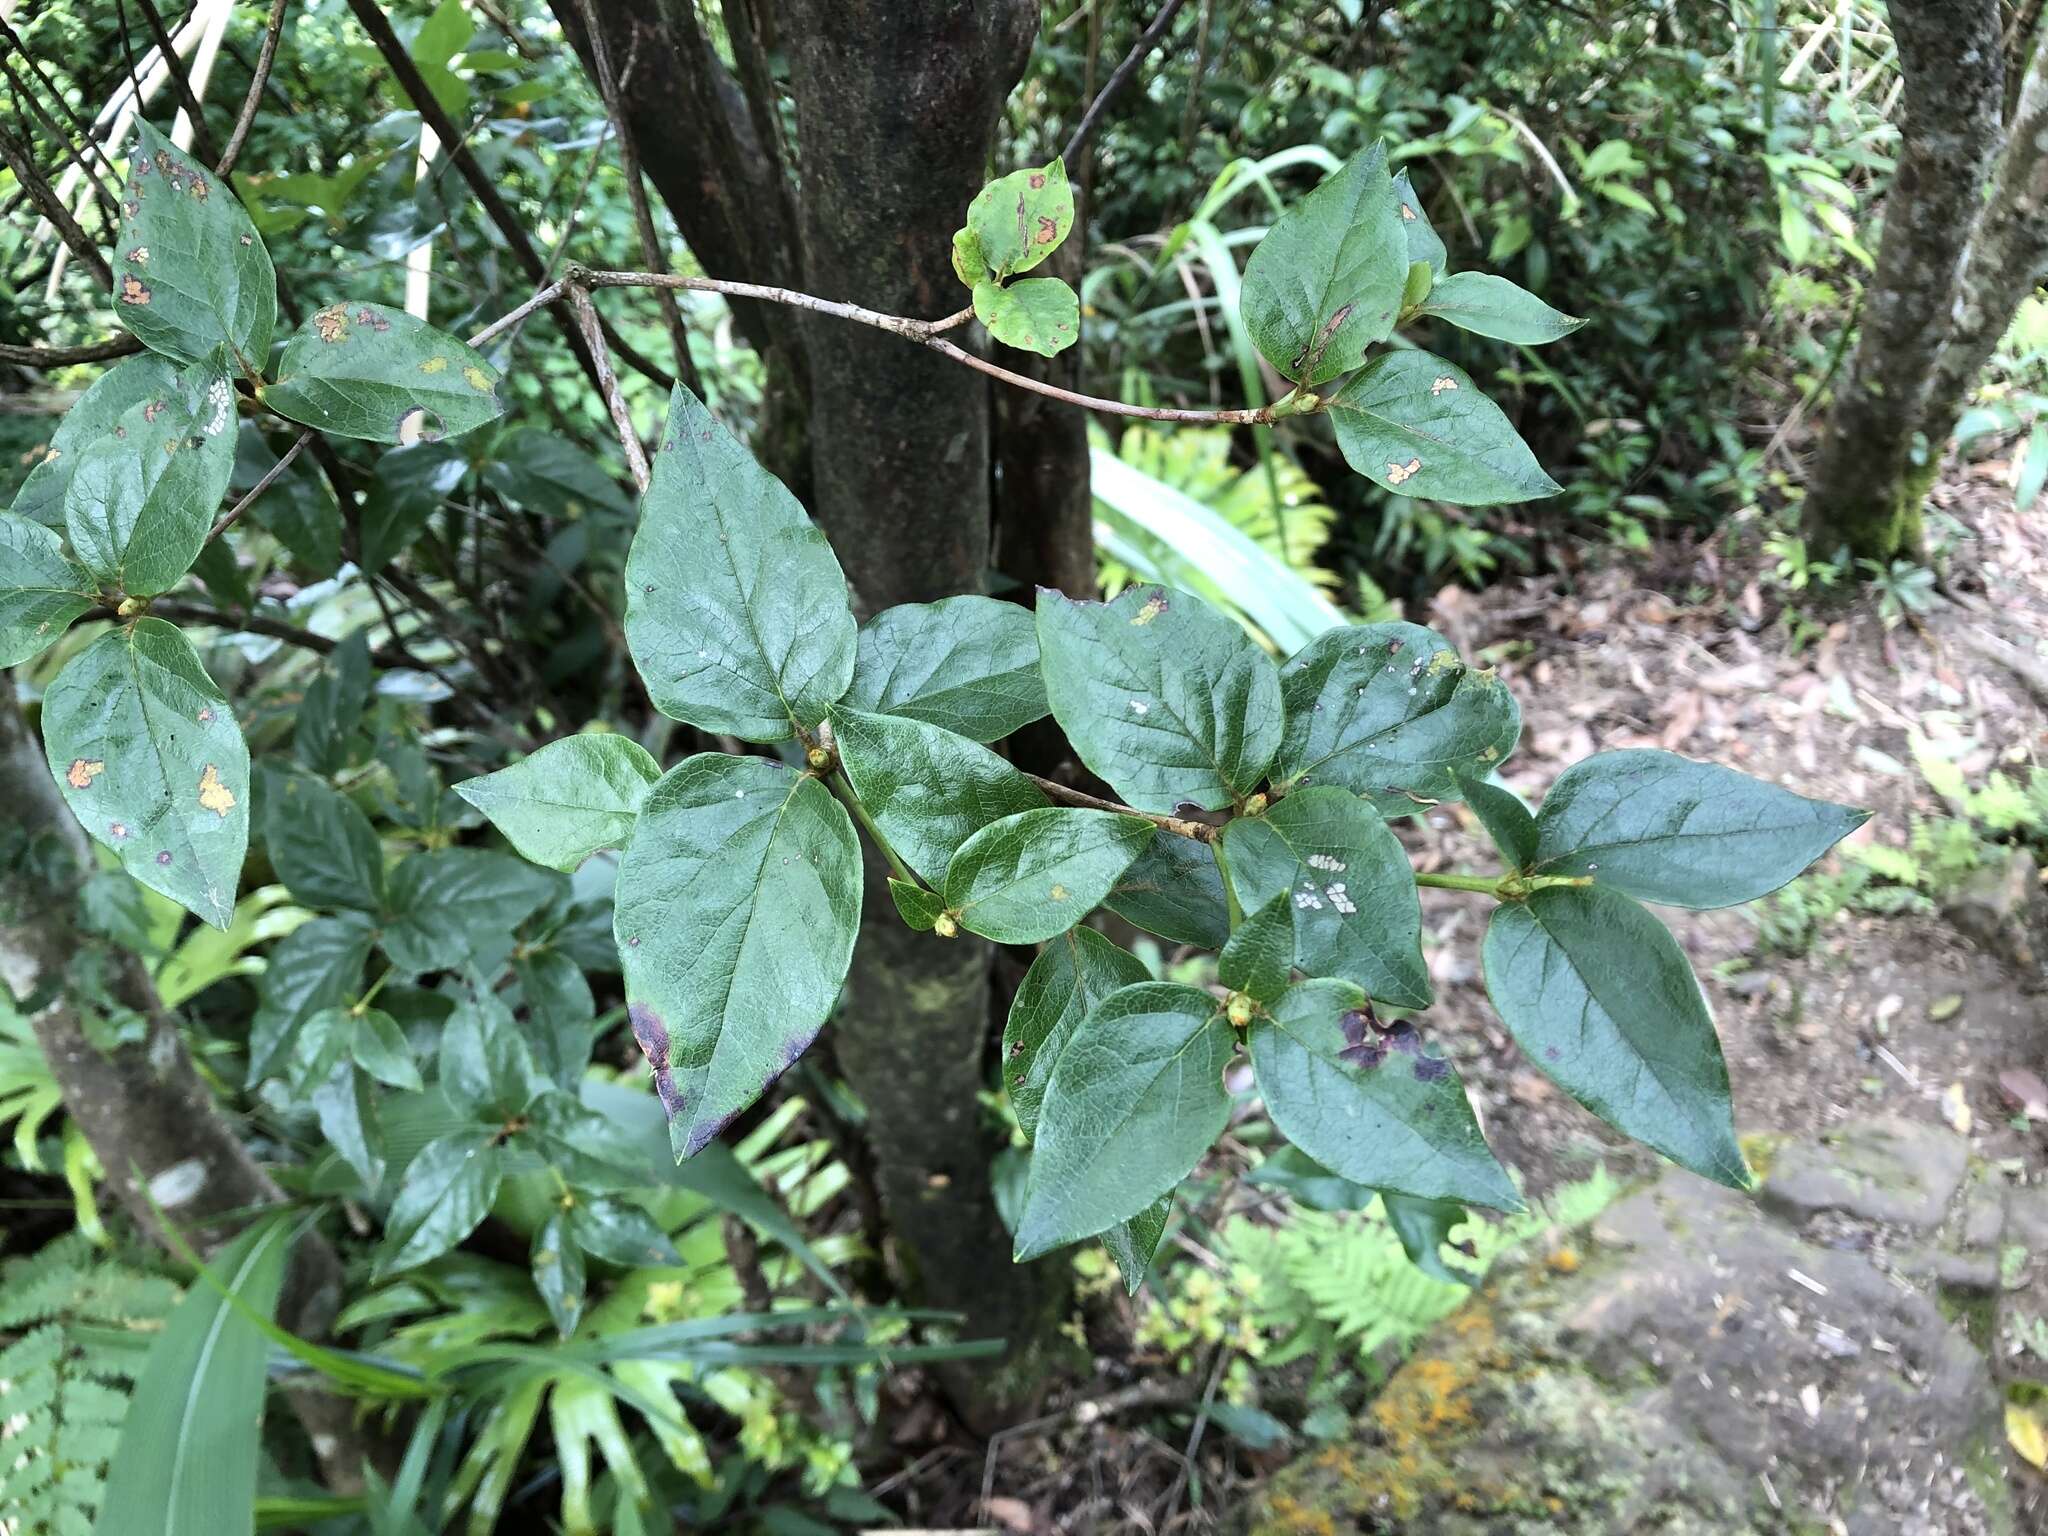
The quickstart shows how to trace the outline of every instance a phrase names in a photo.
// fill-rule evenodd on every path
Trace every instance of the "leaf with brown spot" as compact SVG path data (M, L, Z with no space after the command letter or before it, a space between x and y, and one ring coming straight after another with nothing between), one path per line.
M287 341L277 361L276 380L262 391L263 404L287 418L324 431L369 441L400 445L461 435L498 418L505 408L495 392L499 376L478 352L401 310L354 300L325 307ZM326 344L346 338L345 347Z
M973 287L984 276L997 282L1035 267L1057 248L1071 230L1075 205L1063 161L1057 158L1042 168L1013 172L987 185L970 204L965 225L955 237L955 267L964 282Z
M65 779L74 789L83 790L89 787L97 777L105 772L106 764L101 760L89 760L80 758L73 760L65 774Z

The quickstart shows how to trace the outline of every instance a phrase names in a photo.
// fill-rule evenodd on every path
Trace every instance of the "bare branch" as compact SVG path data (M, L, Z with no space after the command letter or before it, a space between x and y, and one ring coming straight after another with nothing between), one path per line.
M644 451L635 431L612 369L598 318L587 293L580 287L571 287L569 297L574 317L597 362L600 389L620 440L627 463L639 490L644 494L648 488L650 473Z
M216 173L225 181L230 175L250 132L277 53L288 0L274 0L248 92L230 137L216 165Z
M113 284L111 269L99 251L37 169L26 146L0 128L0 161L6 164L43 214L57 230L65 245L98 279L103 289L111 291Z

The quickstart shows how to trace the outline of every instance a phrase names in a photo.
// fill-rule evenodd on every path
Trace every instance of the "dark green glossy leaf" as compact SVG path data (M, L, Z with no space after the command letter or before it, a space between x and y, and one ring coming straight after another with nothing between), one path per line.
M605 848L622 848L630 837L641 803L662 772L656 760L632 738L612 733L587 733L555 740L508 768L454 786L456 793L490 819L525 859L570 874L592 853Z
M13 502L11 511L51 529L64 528L64 504L71 480L86 449L103 436L110 436L122 416L133 406L171 393L180 370L171 359L147 353L124 359L97 377L63 416L51 438L47 455L33 467Z
M286 418L336 435L402 446L458 436L498 418L505 408L497 393L499 374L474 349L400 310L358 301L337 301L316 312L286 343L277 361L275 381L259 392L263 404Z
M1461 272L1437 279L1419 313L1439 318L1472 333L1512 343L1535 346L1552 342L1580 328L1586 321L1563 314L1505 278L1484 272Z
M1408 173L1405 169L1393 175L1392 182L1397 216L1401 222L1407 259L1410 264L1422 262L1435 274L1441 274L1446 264L1445 246L1434 230L1413 187Z
M557 947L529 949L515 958L513 968L528 1016L526 1032L539 1071L559 1084L578 1082L588 1065L594 1041L595 1001L587 978L574 958ZM616 968L616 950L612 950L606 970Z
M538 1070L529 1044L508 1006L492 990L474 985L459 1000L443 1026L438 1054L438 1084L446 1100L463 1114L480 1119L506 1119L524 1114L549 1085Z
M343 639L306 687L293 733L296 756L318 775L336 774L348 763L350 745L368 704L371 686L371 670L366 631L358 629Z
M1296 1203L1321 1211L1353 1211L1366 1209L1378 1195L1372 1188L1342 1178L1319 1164L1297 1147L1283 1144L1246 1175L1247 1182L1281 1189Z
M1032 612L1016 604L968 594L925 604L907 604L886 609L859 627L856 667L842 704L870 712L924 721L979 743L993 742L1047 715L1049 708L1040 669L1036 627Z
M369 820L356 805L318 780L299 774L278 774L265 780L264 839L275 872L300 904L319 909L344 908L376 913L383 907L385 880L382 846Z
M1101 1237L1105 1246L1118 1266L1127 1294L1134 1296L1142 1286L1166 1230L1172 1206L1170 1193L1129 1220L1105 1230Z
M1004 286L988 280L976 283L973 289L974 314L999 343L1051 357L1078 341L1080 309L1078 296L1068 284L1057 278L1026 278Z
M1074 218L1074 203L1063 161L1057 157L1043 167L1020 169L990 183L971 201L963 234L987 271L999 280L1034 267L1055 251L1069 232Z
M568 1338L575 1330L585 1306L586 1275L582 1252L568 1234L566 1217L557 1211L535 1233L531 1247L530 1264L533 1281L561 1337Z
M1539 834L1534 817L1519 798L1504 786L1476 777L1459 775L1460 792L1512 871L1526 870L1537 858Z
M1290 984L1295 942L1292 894L1283 890L1245 920L1224 946L1218 958L1218 981L1225 987L1262 1003L1277 999Z
M1157 831L1153 824L1143 818L1110 812L1045 807L1008 816L977 831L954 855L946 871L944 894L948 910L956 914L962 927L1004 943L1032 943L1049 939L1073 926L1100 904L1116 880Z
M839 707L831 713L835 736L849 783L889 844L923 879L942 886L953 855L974 833L1003 818L1046 806L1045 796L1021 773L990 750L931 724Z
M1537 813L1538 847L1532 869L1543 874L1585 876L1644 901L1693 909L1725 907L1754 899L1783 886L1868 818L1869 812L1799 795L1725 767L1651 749L1603 752L1569 767L1552 785Z
M752 741L773 742L816 725L848 689L856 652L856 632L843 573L823 534L809 522L795 498L681 385L675 391L627 568L626 633L636 662L657 707L673 718Z
M1210 950L1220 949L1229 938L1229 920L1220 871L1207 844L1179 836L1161 835L1154 839L1116 882L1104 906L1141 929L1171 940Z
M380 1277L418 1266L449 1251L481 1223L495 1199L503 1177L502 1159L489 1130L464 1130L438 1138L425 1146L404 1170L400 1187L386 1218L384 1247L376 1269Z
M1422 1199L1390 1190L1381 1192L1384 1210L1411 1263L1434 1279L1470 1286L1477 1283L1472 1275L1445 1264L1441 1251L1452 1230L1468 1219L1466 1209L1457 1202Z
M114 259L114 310L121 323L154 352L196 365L222 352L242 372L254 376L266 363L276 318L276 280L271 260L251 221L230 190L194 158L143 121L131 156Z
M1470 506L1516 503L1555 495L1562 488L1545 473L1503 412L1476 387L1468 375L1448 362L1421 351L1400 351L1377 357L1328 400L1328 410L1342 453L1352 468L1381 486L1402 495Z
M888 888L899 915L907 926L918 932L929 932L933 930L939 917L944 911L944 900L935 892L891 877L888 882Z
M584 1251L610 1262L629 1267L678 1264L682 1262L664 1232L643 1207L623 1200L601 1196L578 1200L569 1213L569 1230Z
M1419 802L1458 798L1460 772L1484 774L1507 755L1519 733L1521 711L1497 672L1467 667L1445 639L1417 625L1391 623L1340 628L1318 637L1287 663L1280 674L1287 715L1284 737L1273 767L1273 782L1336 785L1369 797L1384 816L1413 814Z
M1597 887L1550 887L1495 910L1483 947L1486 984L1496 1010L1531 1063L1611 1125L1698 1173L1734 1188L1747 1188L1748 1175L1734 1132L1727 1072L1709 1009L1684 954L1661 922L1620 892Z
M375 942L375 931L368 916L346 912L338 916L317 918L297 928L274 947L259 985L260 1004L251 1026L247 1083L255 1086L277 1069L284 1049L319 1011L348 1002L360 989L363 971Z
M1222 1077L1233 1053L1233 1035L1214 998L1200 989L1171 983L1145 983L1121 989L1099 1004L1070 1036L1056 1063L1039 1119L1025 1209L1016 1237L1016 1258L1021 1262L1135 1218L1185 1178L1227 1125L1231 1098Z
M634 1030L653 1067L678 1158L698 1151L800 1056L816 1035L845 981L861 910L862 880L859 846L846 812L817 780L765 759L704 754L686 760L668 773L649 795L619 871L615 920Z
M1287 894L1294 913L1294 963L1310 977L1343 977L1396 1007L1422 1008L1434 999L1420 947L1420 906L1412 871L1398 840L1371 806L1345 790L1314 786L1292 793L1259 816L1229 822L1221 838L1242 909L1257 913L1278 895Z
M453 848L413 853L390 871L386 911L390 915L380 941L386 954L400 971L413 974L476 963L486 968L509 957L515 929L557 894L560 880L505 854L481 849Z
M1003 1075L1012 1108L1027 1139L1035 1134L1041 1105L1058 1058L1069 1038L1097 1004L1117 989L1151 980L1142 961L1090 928L1074 927L1048 942L1027 971L1012 1002L1003 1036Z
M380 570L421 535L447 496L461 484L469 465L454 444L422 442L388 451L378 463L360 514L360 537L363 567L371 572Z
M1137 809L1171 814L1184 804L1217 810L1257 788L1279 744L1282 726L1280 687L1275 665L1241 628L1192 596L1157 586L1130 587L1109 604L1071 600L1050 589L1040 590L1038 634L1050 708L1084 763Z
M1311 980L1289 989L1269 1016L1253 1022L1248 1042L1260 1093L1279 1131L1318 1163L1349 1181L1432 1199L1457 1199L1511 1211L1521 1205L1513 1185L1486 1145L1458 1078L1447 1061L1427 1051L1413 1026L1403 1021L1383 1030L1372 1017L1360 990L1342 981Z
M231 709L181 632L161 620L146 618L108 631L66 665L45 695L41 722L47 755L62 794L88 833L115 852L130 875L214 925L225 929L231 920L248 836L249 758Z
M1383 144L1376 144L1350 160L1289 209L1274 224L1246 264L1241 305L1244 322L1259 351L1284 376L1299 383L1315 385L1359 367L1369 347L1390 334L1399 309L1410 258Z
M485 484L525 508L557 519L576 520L598 512L630 517L634 504L602 464L573 442L545 429L528 426L510 432L494 443L493 456L481 472Z
M334 577L342 561L343 524L338 504L320 473L301 458L286 466L250 506L246 515L277 538L300 568L308 575L321 579ZM245 423L238 434L235 461L229 488L237 497L248 492L279 464L280 455L271 449L253 424Z
M29 519L0 514L0 669L26 662L57 641L76 618L94 605L99 587L92 574L65 555L58 534Z
M402 1090L417 1092L423 1087L423 1081L404 1033L392 1016L374 1007L359 1014L350 1049L355 1064L376 1080Z
M339 1061L330 1068L324 1080L312 1091L311 1100L324 1140L361 1179L366 1190L377 1191L385 1168L381 1138L369 1082L347 1061Z
M291 1041L285 1068L285 1081L295 1094L305 1094L328 1078L337 1065L347 1062L356 1028L356 1019L347 1007L324 1007L307 1020Z

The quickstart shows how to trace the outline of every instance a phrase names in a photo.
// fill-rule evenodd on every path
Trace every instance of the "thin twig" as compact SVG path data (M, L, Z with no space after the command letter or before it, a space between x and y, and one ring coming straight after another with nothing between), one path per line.
M313 429L306 428L273 465L214 525L208 535L208 541L218 538L236 523L252 503L270 486L280 478L315 435Z
M216 166L216 173L224 182L229 177L250 132L277 53L288 0L274 0L247 94L233 130Z
M648 463L617 383L598 317L586 291L579 286L572 286L569 295L573 316L596 362L599 388L618 434L628 467L640 492L645 495L650 477Z
M1143 61L1155 48L1184 4L1184 0L1165 0L1164 4L1090 104L1062 152L1062 159L1072 167L1097 128L1106 109L1122 91Z
M118 199L100 177L92 162L96 154L103 164L106 156L87 130L74 146L70 135L50 114L34 91L15 74L10 49L0 49L0 69L17 98L37 120L54 143L63 146L67 159L55 167L52 174L61 178L68 166L75 164L94 194L106 224L114 224L118 214ZM28 63L42 80L39 67L31 58ZM12 31L5 31L5 37L13 38ZM76 124L76 114L67 112Z
M120 336L101 343L61 348L0 344L0 363L23 367L46 369L120 358L143 350L141 342L130 336Z
M1170 833L1205 843L1214 842L1220 830L1205 823L1161 814L1145 812L1123 804L1101 798L1034 774L1026 774L1038 787L1052 797L1077 806L1142 817Z
M44 215L57 230L66 247L97 277L103 289L111 291L113 284L111 269L99 251L37 169L26 146L4 130L0 130L0 162L4 162Z
M217 158L210 135L205 125L200 103L192 88L184 62L175 49L170 34L152 0L136 0L164 62L182 108L192 125L194 150L202 161L211 162Z

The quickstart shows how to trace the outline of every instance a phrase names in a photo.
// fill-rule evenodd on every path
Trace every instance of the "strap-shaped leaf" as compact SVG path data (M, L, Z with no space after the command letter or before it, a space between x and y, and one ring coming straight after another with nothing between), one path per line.
M965 928L1002 943L1033 943L1050 939L1074 925L1101 903L1114 883L1157 831L1145 818L1109 812L1060 807L1029 810L1003 818L977 831L953 856L946 870L944 891L947 907Z
M318 310L286 343L277 361L276 380L258 392L265 405L287 418L327 432L373 442L407 445L458 436L498 418L505 408L497 393L499 374L481 355L457 339L398 309L343 299Z
M989 183L971 202L962 235L966 236L965 254L956 254L956 262L974 271L972 258L978 255L983 270L999 280L1033 268L1054 252L1069 233L1074 217L1074 203L1063 159L1056 157L1043 167L1020 169ZM956 253L962 252L962 241L956 236ZM963 277L971 288L976 280Z
M1242 319L1259 351L1281 374L1298 383L1314 386L1358 367L1370 346L1391 334L1411 259L1383 144L1376 144L1351 159L1281 216L1253 253L1245 269L1241 302Z
M1260 1093L1275 1124L1289 1141L1326 1168L1350 1181L1430 1199L1457 1199L1511 1211L1521 1205L1513 1185L1486 1145L1457 1075L1445 1059L1426 1050L1414 1027L1404 1022L1382 1029L1370 1012L1363 993L1341 980L1308 980L1289 989L1267 1017L1253 1022L1248 1043Z
M1218 982L1259 1002L1273 1002L1286 990L1291 979L1295 940L1291 892L1281 891L1245 920L1227 941L1218 958Z
M1459 781L1464 798L1512 870L1525 870L1535 863L1538 854L1539 834L1535 819L1520 799L1506 787L1477 778L1461 775Z
M820 1029L844 982L860 917L862 888L859 848L846 812L816 779L765 759L706 754L689 758L665 775L649 795L621 864L614 917L634 1031L649 1059L670 1123L672 1144L679 1160L699 1150L801 1055Z
M1169 1193L1128 1221L1106 1229L1102 1235L1103 1243L1118 1266L1127 1294L1134 1296L1142 1286L1164 1235L1171 1213L1172 1199Z
M1445 639L1418 625L1391 623L1334 629L1306 645L1281 671L1287 726L1271 773L1275 784L1307 783L1339 786L1368 797L1384 816L1414 814L1420 802L1459 798L1458 772L1488 772L1509 753L1520 732L1520 709L1504 683L1493 670L1469 668Z
M42 722L46 753L62 794L87 832L114 852L130 875L217 927L226 928L231 920L248 838L249 755L232 711L183 634L162 620L145 618L109 631L67 664L45 695Z
M1157 586L1130 587L1109 604L1072 600L1050 589L1040 590L1038 635L1048 698L1053 713L1084 763L1138 809L1169 814L1185 804L1216 810L1257 788L1281 740L1282 716L1279 678L1273 662L1241 628L1188 594Z
M886 609L859 627L855 672L841 703L864 711L923 721L979 743L998 741L1049 713L1040 667L1036 624L1030 609L974 594L923 604L906 604Z
M1006 817L1046 806L1045 796L1024 775L987 748L928 723L841 707L835 706L831 718L848 781L886 840L918 874L936 887L944 884L947 867L958 849L977 831Z
M1483 947L1486 984L1496 1010L1532 1064L1608 1123L1697 1173L1736 1188L1747 1187L1748 1174L1735 1137L1726 1067L1711 1015L1686 957L1660 921L1620 892L1596 887L1549 887L1495 910Z
M1223 830L1222 843L1242 908L1256 913L1277 896L1287 894L1294 915L1294 963L1309 976L1343 978L1393 1006L1421 1009L1434 998L1420 948L1421 906L1407 856L1382 818L1360 798L1335 787L1312 787L1289 794L1261 816L1235 819Z
M1423 262L1434 274L1441 274L1446 266L1446 250L1442 240L1435 232L1414 189L1408 172L1404 169L1394 174L1392 181L1397 216L1401 221L1408 263Z
M586 733L552 741L512 766L454 786L457 794L491 820L523 857L552 869L572 874L592 852L622 847L630 837L641 803L662 772L654 758L632 738L613 733Z
M61 637L72 621L94 604L99 586L92 574L65 555L60 538L53 531L24 517L0 514L0 670L32 659Z
M856 632L844 575L823 534L809 522L796 500L683 386L677 386L627 565L626 635L655 706L673 718L750 741L773 742L814 726L848 689L856 653Z
M63 529L65 495L85 449L102 436L111 434L122 415L131 407L150 399L165 396L172 390L179 371L172 359L146 353L126 358L101 374L67 410L52 436L48 451L31 471L12 503L12 512L53 529Z
M1726 767L1651 749L1625 749L1598 754L1571 766L1553 783L1536 816L1538 847L1532 867L1539 873L1584 876L1644 901L1693 909L1718 908L1752 900L1783 886L1868 818L1870 812L1802 796Z
M1230 935L1228 910L1220 872L1208 845L1188 838L1166 835L1156 836L1113 886L1104 906L1142 930L1173 940L1209 950L1221 950Z
M1135 1218L1186 1177L1227 1124L1231 1098L1222 1077L1232 1055L1234 1037L1214 998L1199 988L1169 983L1145 983L1120 989L1096 1007L1061 1050L1040 1115L1025 1205L1014 1240L1020 1262Z
M1465 505L1513 503L1553 496L1562 489L1545 473L1506 417L1460 368L1421 351L1400 351L1379 356L1327 401L1341 452L1354 470L1397 494Z
M984 280L973 285L974 313L995 339L1005 345L1051 357L1077 341L1080 316L1079 299L1073 289L1061 279L1048 277L1024 279L1006 285Z
M1028 969L1013 1000L1003 1035L1003 1074L1011 1105L1026 1138L1034 1137L1044 1095L1059 1056L1070 1037L1099 1002L1121 988L1151 980L1143 961L1090 928L1075 927L1049 941Z
M1433 285L1419 313L1445 320L1468 332L1512 343L1537 346L1554 341L1582 327L1586 321L1562 313L1505 278L1481 272L1463 272L1439 278Z
M233 472L236 436L234 395L227 376L208 366L183 370L168 389L128 407L112 429L84 448L65 497L65 525L80 562L105 582L134 596L152 596L168 590L188 571L202 549Z
M193 158L144 121L131 157L114 260L114 309L119 322L154 352L191 364L205 363L221 352L245 375L257 376L267 360L276 318L276 279L270 257L248 216L230 190Z

